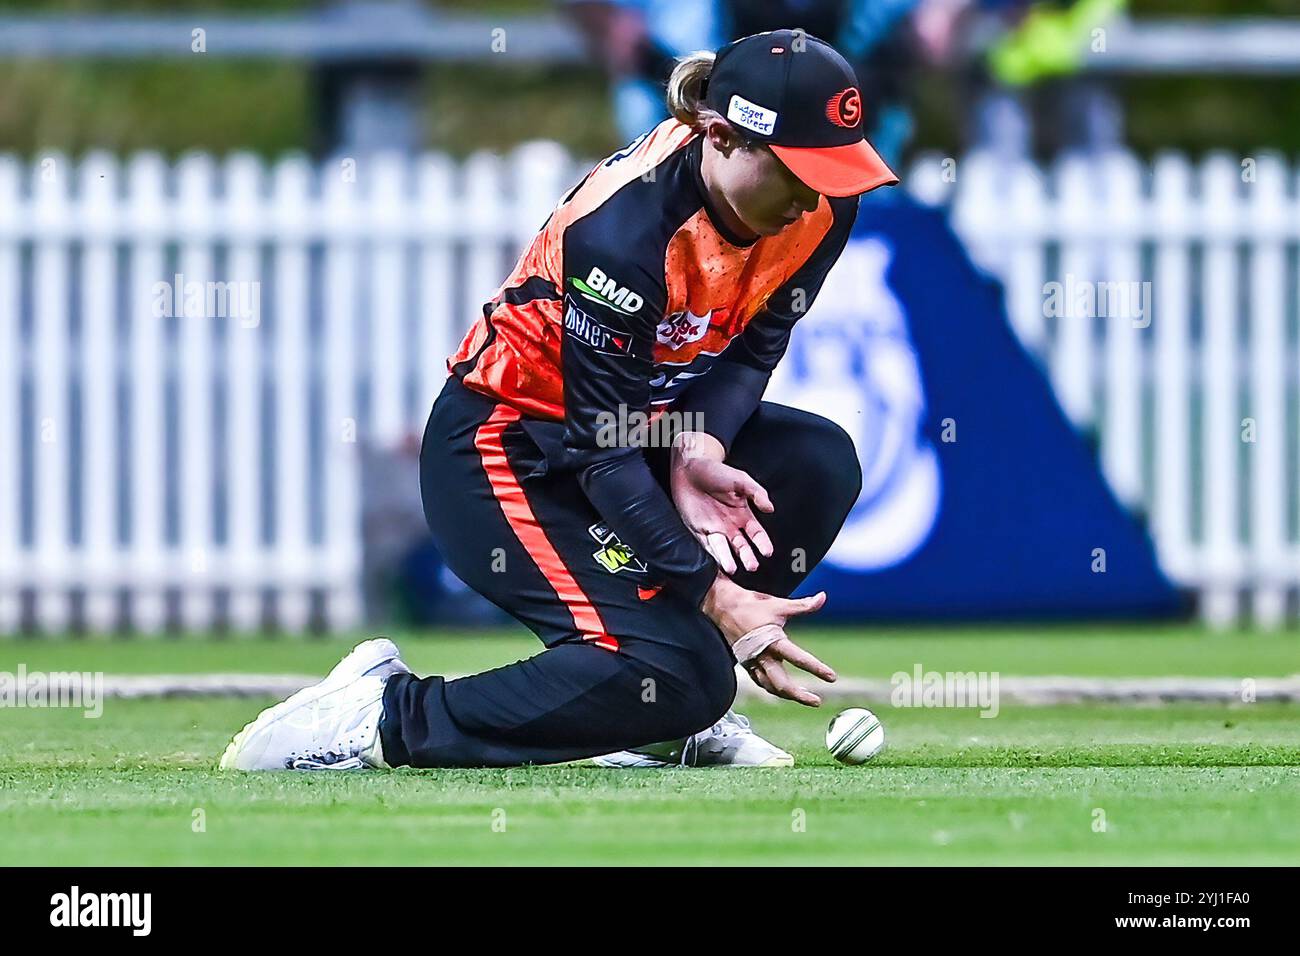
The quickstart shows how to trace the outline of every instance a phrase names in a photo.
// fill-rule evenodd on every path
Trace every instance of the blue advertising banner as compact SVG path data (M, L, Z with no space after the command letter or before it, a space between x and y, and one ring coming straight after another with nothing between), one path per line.
M808 315L801 320L766 397L831 417L853 436L864 473L863 492L836 544L802 590L827 589L830 600L819 618L934 619L1155 616L1178 613L1181 598L1159 568L1148 534L1111 494L1088 443L1070 426L1041 370L1017 340L1008 323L1000 285L974 267L942 213L899 195L864 202L850 243Z

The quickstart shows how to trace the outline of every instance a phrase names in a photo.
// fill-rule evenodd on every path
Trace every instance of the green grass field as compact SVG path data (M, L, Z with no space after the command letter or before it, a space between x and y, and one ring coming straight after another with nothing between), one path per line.
M15 864L672 864L915 864L1118 863L1296 864L1300 857L1300 708L1283 704L1003 707L995 719L983 719L973 710L880 708L890 747L866 767L839 767L821 746L825 722L841 702L819 711L778 703L745 706L758 730L797 754L794 770L614 771L582 766L486 771L403 771L348 774L225 774L211 769L230 735L266 702L249 699L108 701L99 720L71 710L0 709L0 862ZM881 677L921 662L926 669L1099 676L1280 676L1300 672L1300 647L1295 636L1209 635L1189 629L1056 629L859 633L804 631L805 643L847 675ZM346 650L345 641L187 640L114 642L62 640L0 642L0 670L102 670L112 673L319 672ZM400 640L416 671L466 672L536 652L525 636L462 636Z

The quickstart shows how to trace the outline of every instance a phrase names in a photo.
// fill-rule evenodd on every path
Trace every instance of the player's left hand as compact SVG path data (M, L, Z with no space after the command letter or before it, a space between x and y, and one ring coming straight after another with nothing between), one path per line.
M726 574L737 572L737 558L746 571L755 571L760 564L756 553L769 558L773 553L772 541L754 515L754 507L765 513L773 513L774 507L765 489L747 473L724 463L725 450L719 441L704 433L688 433L680 437L674 447L670 481L673 500L685 524L715 559Z
M826 682L834 682L837 678L834 670L792 641L785 632L785 626L790 619L816 612L825 604L826 592L799 598L784 598L748 590L720 572L700 608L717 626L731 647L736 658L756 684L770 694L813 707L820 706L821 697L803 686L785 670L784 664L788 663Z
M743 665L751 678L759 687L774 696L791 700L810 707L819 707L823 698L797 682L785 669L784 661L827 682L833 682L837 679L834 670L807 651L797 645L787 637L783 637L767 647L758 655Z

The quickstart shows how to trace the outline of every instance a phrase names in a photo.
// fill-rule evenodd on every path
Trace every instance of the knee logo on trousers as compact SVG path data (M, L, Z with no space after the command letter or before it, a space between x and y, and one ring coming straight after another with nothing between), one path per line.
M615 574L626 570L635 573L645 573L648 569L646 564L634 554L631 548L621 542L617 535L603 523L596 523L588 529L589 533L602 547L593 553L593 557L608 573Z

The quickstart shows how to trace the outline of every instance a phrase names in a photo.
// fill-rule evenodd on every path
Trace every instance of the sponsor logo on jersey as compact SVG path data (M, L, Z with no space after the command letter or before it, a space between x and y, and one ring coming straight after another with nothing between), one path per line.
M589 527L589 533L601 546L592 556L608 573L615 574L625 570L635 573L646 573L647 566L627 545L623 544L616 534L606 524L598 523Z
M618 282L597 267L593 267L586 279L572 278L570 282L582 296L593 302L621 313L628 315L638 312L644 303L643 298Z
M699 315L688 310L667 317L657 326L657 341L675 350L685 345L701 339L709 329L713 309Z
M579 308L570 300L566 299L564 325L565 331L598 353L614 355L626 355L631 353L632 337L630 333L612 328L602 323Z
M767 109L736 94L732 96L728 106L727 119L741 126L764 135L772 134L778 115L776 111Z

